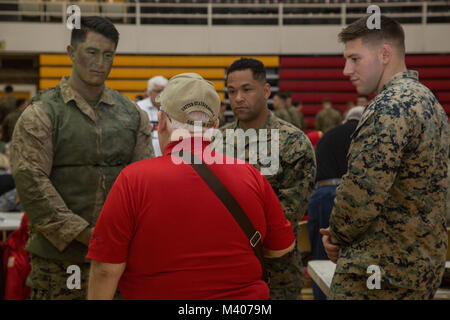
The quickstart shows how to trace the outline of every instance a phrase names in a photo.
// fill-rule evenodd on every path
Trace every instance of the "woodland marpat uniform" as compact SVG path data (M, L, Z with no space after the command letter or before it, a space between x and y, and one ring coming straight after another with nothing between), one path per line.
M356 292L350 281L343 280L345 274L363 275L367 279L367 266L376 265L381 268L381 279L393 286L415 291L418 299L424 297L424 291L431 298L441 282L444 270L447 247L447 233L445 220L447 188L447 166L449 147L449 128L446 114L434 95L418 81L418 74L414 71L405 71L394 76L387 82L366 109L354 134L348 157L349 168L337 189L335 204L330 220L330 233L341 247L336 269L337 276L333 279L331 290L334 298L352 297L358 299L364 298L364 292ZM383 297L382 287L378 297ZM396 294L385 297L394 299Z
M279 166L277 171L269 175L265 175L275 192L282 206L286 216L292 225L297 239L300 231L298 224L305 212L314 187L314 183L316 175L316 167L314 151L309 140L304 133L293 125L270 114L268 119L262 129L267 129L267 150L270 157L271 143L277 143L271 135L271 128L279 131ZM272 259L265 259L265 265L271 273L270 294L270 299L297 299L305 280L302 265L301 254L296 247L293 251L280 258ZM237 120L221 128L220 129L224 137L223 153L226 151L226 130L231 130L241 129ZM237 157L249 162L252 156L249 152L259 150L257 146L252 147L250 141L246 140L244 157ZM257 138L256 144L265 143L263 139L259 140L259 130L256 130ZM258 159L258 163L250 163L260 171L262 166ZM236 144L233 140L231 148L235 154L230 156L236 156Z

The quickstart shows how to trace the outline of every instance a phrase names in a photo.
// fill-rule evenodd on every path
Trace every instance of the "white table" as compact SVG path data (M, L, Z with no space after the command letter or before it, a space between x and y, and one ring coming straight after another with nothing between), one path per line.
M308 268L307 266L308 273L311 277L313 281L317 284L327 297L329 296L330 292L330 288L332 280L336 267L334 263L329 260L313 260L308 262ZM450 289L438 289L433 299L442 300L450 300ZM447 261L445 265L445 269L450 269L450 261Z
M0 212L0 231L2 231L3 235L3 242L7 241L6 240L6 231L10 231L17 230L20 226L21 220L23 216L24 212Z

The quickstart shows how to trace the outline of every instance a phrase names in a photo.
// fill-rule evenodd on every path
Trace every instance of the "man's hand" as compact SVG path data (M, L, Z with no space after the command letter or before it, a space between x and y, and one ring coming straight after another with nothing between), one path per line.
M329 228L325 229L320 229L320 233L322 234L322 242L329 259L334 263L336 263L338 259L340 248L340 246L333 244L329 230Z

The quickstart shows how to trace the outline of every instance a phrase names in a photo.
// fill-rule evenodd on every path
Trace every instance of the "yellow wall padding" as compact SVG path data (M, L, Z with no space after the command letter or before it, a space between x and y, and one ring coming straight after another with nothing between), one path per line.
M129 80L108 80L104 83L109 87L115 90L122 91L140 91L144 92L147 87L147 81ZM42 90L48 88L53 87L59 84L60 80L54 80L40 79L40 89ZM216 91L223 91L225 86L223 81L213 81Z
M114 58L114 66L118 66L163 67L227 67L234 61L240 58L242 56L135 56L119 55ZM40 57L40 66L71 66L71 60L67 55L57 54L42 54ZM248 56L262 61L266 67L275 68L279 66L279 56Z
M170 78L180 73L193 72L200 74L204 79L224 79L225 75L225 68L112 68L108 78L111 79L144 79L145 81L154 76L161 75L167 78ZM71 75L71 67L40 67L40 78L60 78L66 75Z
M126 96L133 101L134 101L134 98L138 95L142 95L142 93L137 92L133 92L121 91L120 93L125 96ZM222 92L218 92L219 98L220 96L221 101L224 101L225 99L225 94Z

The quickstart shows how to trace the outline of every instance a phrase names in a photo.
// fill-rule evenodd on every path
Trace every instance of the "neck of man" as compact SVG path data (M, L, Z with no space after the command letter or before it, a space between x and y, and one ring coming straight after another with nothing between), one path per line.
M377 88L376 93L379 93L382 87L396 74L401 72L405 72L407 70L404 58L402 59L397 59L393 60L391 64L387 65L381 77L379 84Z
M77 76L73 71L68 81L70 86L77 92L86 100L94 100L98 99L102 92L104 88L104 82L102 85L98 86L91 86L85 83L80 79Z
M263 127L267 120L270 114L267 105L266 105L261 112L256 118L249 121L245 121L239 120L239 123L241 127L245 130L252 128L257 129L259 129Z

